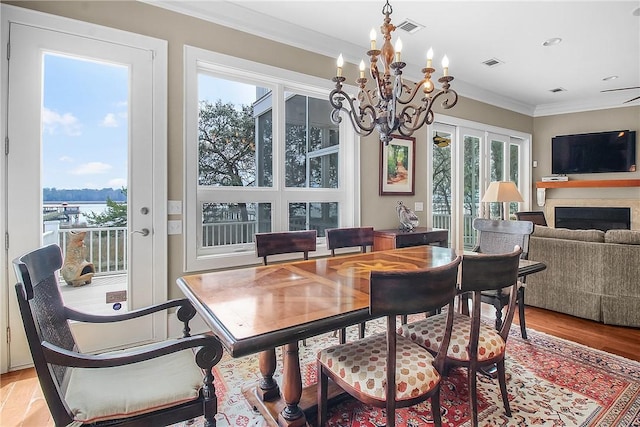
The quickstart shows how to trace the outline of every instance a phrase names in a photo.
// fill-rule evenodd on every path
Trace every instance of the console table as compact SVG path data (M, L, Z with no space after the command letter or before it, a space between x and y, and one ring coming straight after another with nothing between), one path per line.
M397 229L374 230L374 234L373 251L377 251L415 246L430 244L434 243L441 247L448 247L448 229L442 229L422 227L418 227L411 231L405 231Z

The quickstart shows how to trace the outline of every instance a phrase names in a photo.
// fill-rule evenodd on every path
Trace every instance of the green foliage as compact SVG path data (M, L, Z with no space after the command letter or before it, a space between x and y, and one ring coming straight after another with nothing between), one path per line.
M255 186L256 175L255 142L255 123L253 115L253 107L249 105L236 107L231 103L223 104L220 99L213 104L207 101L200 102L199 122L199 185L237 186Z
M108 197L106 201L107 207L103 213L97 214L93 212L86 214L88 221L91 225L115 227L127 227L127 203L117 202ZM119 191L124 195L124 199L126 200L127 188L123 188Z

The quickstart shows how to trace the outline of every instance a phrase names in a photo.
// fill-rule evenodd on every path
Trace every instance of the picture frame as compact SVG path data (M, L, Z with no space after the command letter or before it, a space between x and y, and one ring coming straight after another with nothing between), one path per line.
M380 142L380 164L379 195L415 195L415 138L396 135L392 135L392 139L387 146Z

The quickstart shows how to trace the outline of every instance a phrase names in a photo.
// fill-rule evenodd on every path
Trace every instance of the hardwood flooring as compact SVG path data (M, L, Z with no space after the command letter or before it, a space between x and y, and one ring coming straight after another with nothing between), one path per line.
M527 327L551 335L625 357L633 360L640 361L640 329L603 325L599 323L533 307L526 307L526 314ZM32 368L3 374L0 378L0 426L7 427L50 427L54 425L41 392L37 378Z

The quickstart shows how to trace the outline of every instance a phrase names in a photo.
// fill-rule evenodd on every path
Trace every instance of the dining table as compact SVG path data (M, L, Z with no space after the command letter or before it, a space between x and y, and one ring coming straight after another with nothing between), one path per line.
M314 411L316 406L315 385L302 389L298 341L373 319L369 312L369 275L372 270L394 271L423 269L447 264L465 252L436 246L425 245L405 248L309 259L305 261L289 262L199 273L181 276L176 283L231 356L236 358L258 353L261 378L256 384L247 387L243 394L262 414L269 425L294 427L307 425L305 411ZM541 262L520 260L519 275L523 276L543 270L546 266ZM283 347L282 385L278 385L274 378L276 367L276 351L277 347ZM328 392L331 398L342 392L335 387Z

